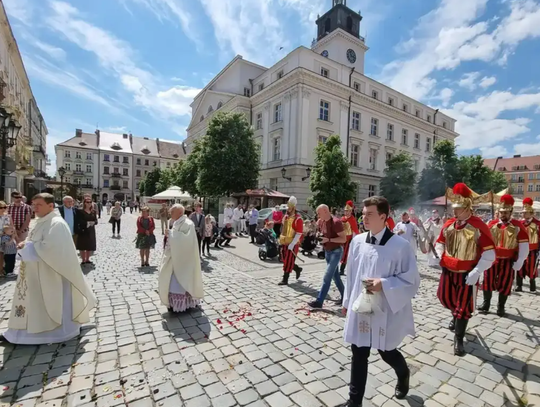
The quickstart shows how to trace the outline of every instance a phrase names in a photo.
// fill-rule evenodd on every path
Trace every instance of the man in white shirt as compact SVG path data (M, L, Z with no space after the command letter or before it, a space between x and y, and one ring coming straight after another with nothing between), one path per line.
M236 236L239 236L241 232L241 221L244 215L243 208L242 210L242 205L239 204L234 210L233 213L233 221L234 231L236 234Z
M417 237L419 229L415 223L411 222L409 214L407 212L403 212L402 216L402 220L396 225L393 232L409 242L415 256L417 251Z

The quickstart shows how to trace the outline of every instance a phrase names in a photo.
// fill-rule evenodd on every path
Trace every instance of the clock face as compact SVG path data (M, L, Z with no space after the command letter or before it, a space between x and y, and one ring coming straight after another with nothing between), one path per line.
M356 61L356 54L354 50L350 49L348 49L347 52L347 58L350 63L355 63Z
M326 58L327 58L329 54L327 50L323 50L325 51L322 51L321 55Z

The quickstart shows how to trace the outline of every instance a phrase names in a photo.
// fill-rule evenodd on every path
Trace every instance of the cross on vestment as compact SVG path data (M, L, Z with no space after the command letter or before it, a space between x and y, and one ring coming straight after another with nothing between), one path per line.
M371 329L369 323L366 321L361 321L359 324L359 329L361 333L369 333Z

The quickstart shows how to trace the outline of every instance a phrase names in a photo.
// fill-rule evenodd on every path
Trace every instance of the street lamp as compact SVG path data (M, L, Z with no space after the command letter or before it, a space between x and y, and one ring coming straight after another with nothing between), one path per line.
M282 178L288 180L288 181L292 181L292 178L288 177L286 177L286 168L282 168L281 172L282 176Z
M0 127L1 147L2 151L1 153L2 169L0 175L0 195L1 199L5 199L5 178L7 174L6 164L7 152L8 149L16 145L17 136L21 127L16 121L12 119L12 115L3 108L0 108Z
M311 168L309 167L307 168L306 169L306 174L307 176L302 178L302 181L304 181L310 178L311 174Z
M64 195L63 188L63 182L66 171L66 170L64 167L60 167L58 170L58 174L60 175L61 181L61 195L60 199L63 199L63 193Z

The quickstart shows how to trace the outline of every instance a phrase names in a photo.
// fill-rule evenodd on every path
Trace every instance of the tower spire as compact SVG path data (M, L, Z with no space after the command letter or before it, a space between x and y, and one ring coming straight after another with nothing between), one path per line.
M347 5L346 2L348 1L344 0L333 0L333 7L337 6L338 5L342 5L346 6Z

